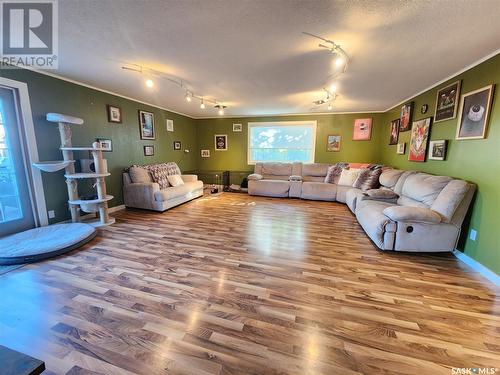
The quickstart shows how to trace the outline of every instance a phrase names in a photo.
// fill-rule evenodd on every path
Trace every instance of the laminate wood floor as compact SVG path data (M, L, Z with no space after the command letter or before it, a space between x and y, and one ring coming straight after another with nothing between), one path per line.
M241 194L223 194L198 199L162 214L129 209L118 213L116 224L101 231L95 239L80 250L55 259L27 266L0 276L0 343L45 361L49 374L243 374L453 374L453 368L500 367L500 321L498 303L499 289L465 267L450 254L430 255L380 252L369 240L344 204L252 197Z

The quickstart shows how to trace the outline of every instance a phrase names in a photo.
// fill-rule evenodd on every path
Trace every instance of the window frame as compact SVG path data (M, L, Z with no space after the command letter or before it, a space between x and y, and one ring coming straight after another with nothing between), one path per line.
M252 122L248 122L247 127L247 161L248 165L254 165L259 162L265 162L263 161L259 161L251 160L251 128L270 126L308 126L312 127L312 147L311 160L301 162L306 163L314 163L315 161L316 144L317 124L317 120L303 120L301 121L270 121ZM281 161L284 162L290 162L288 161Z

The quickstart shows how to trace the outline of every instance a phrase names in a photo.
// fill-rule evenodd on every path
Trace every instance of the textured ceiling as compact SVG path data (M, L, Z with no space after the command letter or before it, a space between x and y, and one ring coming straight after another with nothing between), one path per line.
M148 1L128 0L60 0L59 5L59 70L52 73L195 117L218 116L213 108L201 110L198 102L186 103L182 89L159 77L153 77L156 84L152 90L144 85L145 76L122 70L121 66L127 63L146 65L159 71L184 79L195 93L220 100L229 106L225 115L249 115L303 113L311 112L312 101L323 97L321 90L330 74L334 73L331 54L317 47L317 41L300 33L306 31L324 36L340 44L352 58L348 70L338 81L339 97L334 106L334 112L385 110L500 48L500 8L498 0L333 1L311 0L204 0Z

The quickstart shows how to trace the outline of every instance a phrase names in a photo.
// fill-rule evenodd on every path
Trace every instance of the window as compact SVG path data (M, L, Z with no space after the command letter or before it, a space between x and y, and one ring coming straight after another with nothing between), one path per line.
M291 121L287 122L262 122L248 123L248 164L254 164L257 162L304 162L310 163L314 162L315 150L316 128L316 121Z

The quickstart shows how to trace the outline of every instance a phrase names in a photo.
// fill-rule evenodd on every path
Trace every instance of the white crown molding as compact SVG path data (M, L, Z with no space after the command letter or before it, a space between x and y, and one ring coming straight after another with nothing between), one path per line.
M247 118L270 117L301 116L312 116L338 114L354 114L377 113L385 113L403 104L428 91L433 89L447 81L452 79L461 74L492 58L500 53L500 48L478 60L428 87L393 105L384 110L335 112L331 111L326 112L275 114L249 115L223 116L193 116L157 105L136 99L94 86L56 74L41 70L30 68L25 68L43 75L49 76L68 82L99 91L129 100L180 115L196 120L200 119L201 120L221 118L227 119L234 118Z
M500 286L500 276L474 259L470 257L464 253L458 250L454 250L453 253L455 257L467 265L497 286Z
M44 75L48 76L68 82L85 87L105 93L119 97L139 103L163 110L180 115L193 119L197 118L187 114L166 108L158 105L143 101L130 97L111 91L103 89L99 87L87 84L80 81L75 80L53 73L45 71L32 68L25 68L25 69Z
M249 118L275 117L300 116L309 116L332 115L357 114L366 114L381 113L385 113L386 111L377 110L373 111L361 111L353 112L349 111L343 112L336 112L332 111L324 112L317 112L299 113L277 114L248 115L223 116L194 117L198 120L213 119L219 118L224 119Z
M389 111L405 103L426 92L433 89L442 84L469 70L490 59L500 53L500 49L498 49L493 52L476 61L462 69L435 83L432 85L420 91L400 102L386 109L384 113Z

